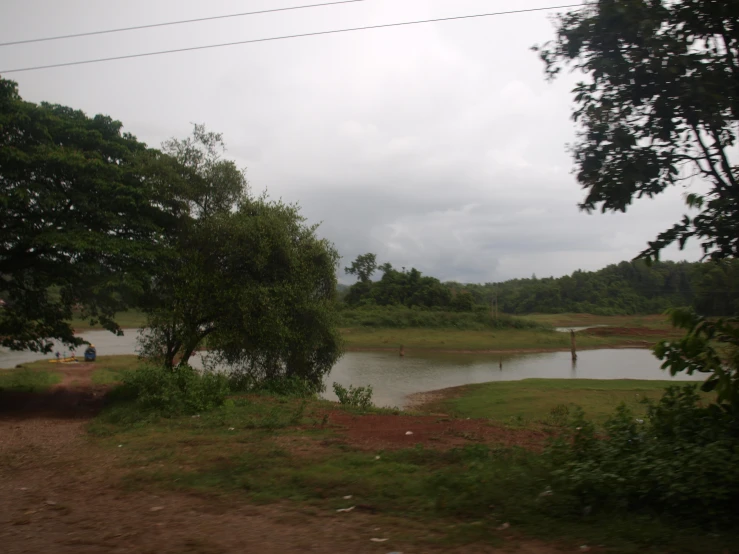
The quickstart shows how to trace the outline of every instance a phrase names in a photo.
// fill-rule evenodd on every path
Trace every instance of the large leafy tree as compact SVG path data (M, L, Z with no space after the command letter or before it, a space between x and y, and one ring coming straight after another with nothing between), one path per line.
M587 78L576 86L574 119L579 125L579 137L573 148L578 180L588 193L581 206L584 210L625 211L635 198L656 196L671 186L701 182L707 184L706 189L686 195L688 205L700 211L695 217L687 216L657 237L641 255L647 258L657 258L664 247L676 241L681 247L691 238L699 240L705 253L714 259L739 255L739 171L730 151L736 144L739 115L739 2L722 0L597 0L559 17L556 40L539 49L551 78L568 65L583 72Z
M367 254L360 255L351 263L352 264L344 269L347 274L355 275L360 283L365 284L370 284L372 275L378 268L375 254L371 253L365 253Z
M209 131L201 124L195 124L191 136L184 139L172 138L162 144L163 152L173 157L177 162L182 185L180 191L192 216L202 219L231 210L249 192L244 170L238 167L232 160L224 159L222 156L226 149L222 134Z
M182 234L173 271L159 279L159 309L152 310L149 329L143 337L145 354L159 358L167 367L186 362L206 341L213 362L247 374L258 380L289 376L296 376L318 383L341 355L341 342L335 318L336 271L339 257L332 245L316 236L316 227L306 224L297 207L263 198L244 198L234 212L224 211L198 221Z
M579 181L588 193L581 206L588 211L600 206L603 211L625 211L635 197L654 197L673 185L699 180L707 189L685 195L688 205L700 211L695 217L687 216L657 237L641 255L648 259L657 258L664 247L677 241L681 248L691 237L699 240L705 254L715 261L739 255L739 170L730 150L736 146L739 117L739 2L720 0L597 0L558 18L557 39L540 50L550 76L554 76L569 64L586 74L587 80L576 85L574 117L580 128L578 140L573 149ZM689 311L673 311L672 322L689 330L682 341L661 343L655 351L672 373L701 371L709 374L703 390L717 390L719 400L728 409L739 410L739 317L711 322ZM723 356L713 347L716 340L725 344L728 355Z
M145 288L160 251L179 220L184 206L178 199L178 173L170 158L148 148L129 134L121 132L122 124L106 116L89 117L82 112L63 106L43 103L39 105L21 100L15 82L0 79L0 251L0 294L6 303L0 312L0 343L11 348L48 351L51 347L50 337L72 344L80 344L69 323L75 310L93 319L99 319L109 330L119 330L113 318L114 313L131 305Z

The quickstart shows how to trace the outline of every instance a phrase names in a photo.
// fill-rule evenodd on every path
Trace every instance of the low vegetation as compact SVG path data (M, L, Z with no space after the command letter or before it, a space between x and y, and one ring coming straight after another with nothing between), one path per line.
M48 363L43 370L37 370L25 368L26 367L12 370L0 370L0 392L7 390L22 392L40 392L45 390L61 381L61 376L55 372L46 370Z
M702 527L668 513L658 515L644 506L632 513L617 503L594 504L589 488L567 481L559 470L579 460L579 454L603 456L601 451L584 450L578 443L568 451L563 442L543 452L478 443L471 436L465 446L444 450L421 445L393 450L348 440L344 428L331 418L342 411L342 406L305 397L261 393L231 396L220 407L197 414L153 419L143 425L103 415L89 427L100 443L116 450L128 472L125 482L130 489L191 491L227 495L257 503L292 501L320 513L355 506L357 510L415 521L438 531L415 541L434 541L455 544L483 541L498 545L510 532L548 539L557 538L574 549L583 544L607 546L612 552L693 552L720 551L737 538L731 530ZM684 407L678 406L662 418L679 416ZM559 432L568 433L567 416L558 425ZM414 416L400 414L398 429L405 429L402 418L412 421ZM573 397L587 395L583 388ZM363 410L372 418L372 408Z
M347 348L355 350L384 348L389 349L398 349L401 345L409 349L430 350L484 351L560 350L570 349L570 334L543 329L458 330L450 329L424 329L410 328L404 329L361 327L342 329L342 335ZM577 333L577 348L605 348L625 345L632 346L650 347L659 339L674 336L670 331L653 336L614 335L600 336Z
M497 317L493 317L489 310L484 308L466 312L447 311L440 309L414 309L402 306L388 306L382 307L368 306L354 309L341 309L340 314L340 326L345 328L360 327L370 328L401 329L411 328L424 329L473 330L508 329L544 329L547 327L534 321L501 314Z
M673 387L656 403L649 403L644 418L636 417L633 411L622 404L600 430L580 411L576 412L570 425L570 432L561 437L549 452L555 469L551 472L553 490L573 497L577 502L569 506L573 512L584 510L606 513L640 513L649 516L659 514L681 521L691 520L710 529L735 528L735 516L739 507L739 421L734 413L715 404L703 405L694 385L688 385L681 389Z
M372 397L373 391L372 386L356 386L351 385L345 387L338 383L333 383L333 389L338 399L339 404L364 410L372 408Z
M439 398L424 406L424 411L447 413L456 417L484 418L515 425L562 425L580 407L592 423L601 424L622 404L636 414L642 416L648 411L644 400L659 400L667 387L676 385L674 381L564 379L526 379L519 381L495 382L467 385L439 391Z

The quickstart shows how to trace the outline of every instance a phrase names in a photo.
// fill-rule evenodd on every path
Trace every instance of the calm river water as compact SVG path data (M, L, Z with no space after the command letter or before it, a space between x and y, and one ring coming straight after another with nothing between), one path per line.
M660 362L646 349L603 349L578 352L577 366L573 367L569 352L510 355L442 354L438 353L409 354L402 358L395 353L383 352L349 352L341 359L326 378L326 398L335 399L331 385L334 381L347 386L373 385L373 402L379 406L403 406L409 394L474 383L516 380L531 378L558 378L671 380L670 374L660 369ZM122 338L105 331L93 331L83 334L84 338L96 345L99 355L136 354L136 330L128 330ZM54 356L28 352L12 352L0 348L0 368L12 368L18 364ZM691 380L687 375L681 375L679 380ZM693 376L694 380L701 380L702 376Z
M374 391L373 400L377 406L404 406L408 394L474 383L517 380L529 378L552 378L672 380L670 374L660 368L660 363L648 349L605 349L579 352L577 364L574 368L569 352L515 355L511 356L460 354L431 354L407 355L403 359L396 354L372 352L349 353L343 357L326 378L327 387L326 398L336 399L330 384L337 382L343 385L372 385ZM706 377L681 375L678 380L701 380Z

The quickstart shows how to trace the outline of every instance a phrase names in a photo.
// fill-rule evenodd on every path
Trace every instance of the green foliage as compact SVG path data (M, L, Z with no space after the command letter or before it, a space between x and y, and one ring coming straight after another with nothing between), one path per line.
M110 418L123 417L145 418L149 416L157 416L172 417L180 415L198 414L215 408L223 404L229 389L228 380L225 375L209 372L200 372L186 365L181 365L174 369L151 365L143 365L139 370L123 373L122 384L111 393L112 408L108 414Z
M475 303L489 305L496 294L501 312L514 314L541 313L586 313L606 316L661 313L670 308L692 305L704 315L731 315L739 306L739 261L727 260L719 263L660 262L651 264L638 260L614 264L595 272L576 271L569 275L558 278L516 279L496 284L466 285L465 289L474 297Z
M716 391L719 403L739 415L739 317L720 319L712 321L696 314L692 310L677 309L670 312L672 323L677 327L686 329L687 335L679 341L662 341L653 349L659 359L663 360L662 369L668 369L673 376L684 371L690 375L696 372L709 374L701 389L706 392Z
M391 329L410 328L445 329L474 330L497 329L540 329L544 327L536 322L501 314L497 319L492 317L488 309L477 309L472 312L459 312L428 309L412 309L401 306L374 307L369 306L360 308L341 310L339 314L341 327L366 327Z
M59 374L48 371L38 371L22 368L18 369L5 371L0 371L0 391L4 390L22 392L42 392L62 380Z
M414 270L398 272L386 263L380 269L384 271L383 279L376 282L359 282L350 287L344 298L344 303L350 307L370 310L375 306L390 307L400 306L468 313L490 311L496 298L499 312L511 314L548 313L586 313L606 316L661 313L670 308L692 306L702 314L722 316L734 314L739 307L739 261L732 259L714 263L663 262L647 263L641 260L610 265L598 271L592 272L578 270L569 275L557 278L514 279L500 283L475 284L441 283L433 278L423 276Z
M588 77L576 86L574 118L581 128L573 149L579 183L588 191L581 207L589 212L599 206L605 211L625 211L635 198L654 197L669 188L699 176L709 186L707 193L686 195L687 205L700 211L695 217L684 216L681 222L659 235L640 256L657 260L662 249L675 242L682 248L691 237L700 240L704 252L715 260L739 255L739 171L730 153L737 141L736 122L739 118L739 28L739 2L689 0L663 1L602 0L559 16L556 41L540 49L549 77L554 77L568 64Z
M372 274L376 271L377 267L376 257L375 254L368 253L363 255L359 255L356 260L352 263L350 267L346 267L345 270L346 274L356 275L360 283L369 283L371 279Z
M622 405L607 422L602 437L581 411L573 417L571 433L556 443L549 452L553 468L551 485L555 496L560 494L571 495L577 500L577 510L655 513L688 518L706 525L732 525L739 505L739 422L735 415L714 405L701 406L693 385L681 389L671 387L657 404L650 404L645 419L637 419L628 408Z
M371 385L365 386L356 386L351 385L347 388L334 381L333 389L338 399L340 404L362 410L366 410L372 407L372 398L373 390Z
M52 348L51 337L72 345L82 344L69 323L75 310L88 320L99 320L108 330L119 330L113 319L115 313L135 304L140 293L146 288L164 242L176 225L183 206L174 192L180 182L172 159L148 147L123 131L121 123L103 115L91 117L68 107L44 103L38 105L21 100L14 82L0 79L0 266L0 296L7 302L0 314L0 343L10 348L49 352Z
M437 279L432 277L424 276L416 269L397 271L388 262L378 267L384 274L378 282L371 282L366 271L362 272L364 279L360 276L360 281L349 289L345 302L352 306L389 306L400 305L408 307L439 307L450 308L452 304L452 292ZM458 309L472 306L463 300L454 304L454 309ZM347 268L348 273L356 273L362 269L355 269L353 264L352 268ZM371 262L375 264L375 258L373 254L366 254L372 257ZM362 255L354 264L358 264Z
M199 218L206 218L216 214L228 212L245 197L248 187L244 169L238 168L233 161L221 159L221 154L226 151L222 134L207 131L205 125L194 124L192 136L182 140L173 138L163 143L162 150L177 161L182 174L183 186L181 192L183 199L187 203L191 216Z
M337 253L331 244L316 236L316 226L307 226L297 207L261 198L245 198L234 212L220 213L200 220L182 233L177 249L180 256L157 280L148 329L143 338L145 355L161 360L164 365L173 366L177 358L186 363L207 338L210 362L250 376L255 382L294 376L320 383L323 375L331 369L341 353L341 340L336 325L335 300Z
M325 390L325 386L322 382L318 383L295 375L262 380L257 380L249 373L236 371L229 374L229 387L232 392L245 392L260 393L270 395L304 398L313 398Z

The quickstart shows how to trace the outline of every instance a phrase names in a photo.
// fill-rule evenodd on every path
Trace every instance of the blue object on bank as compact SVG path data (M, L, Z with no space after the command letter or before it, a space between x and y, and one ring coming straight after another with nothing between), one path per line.
M94 346L95 345L90 345L85 351L84 355L85 361L92 362L96 360L96 350Z

